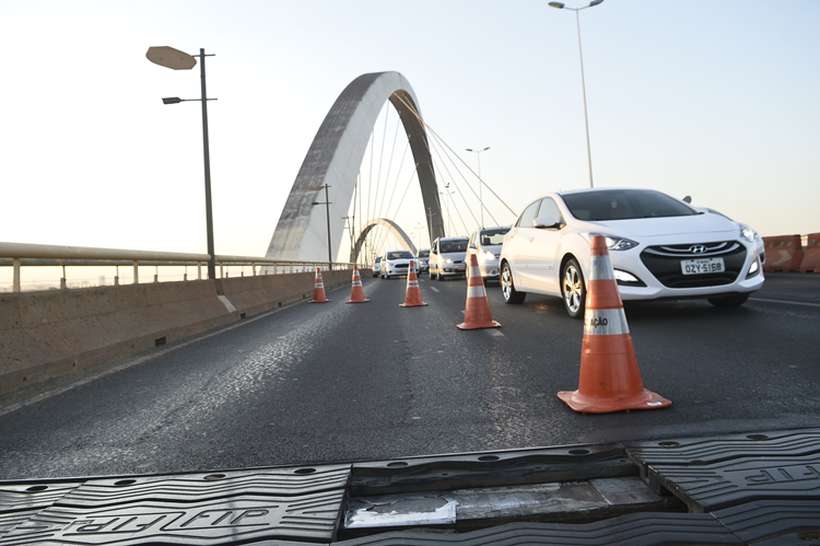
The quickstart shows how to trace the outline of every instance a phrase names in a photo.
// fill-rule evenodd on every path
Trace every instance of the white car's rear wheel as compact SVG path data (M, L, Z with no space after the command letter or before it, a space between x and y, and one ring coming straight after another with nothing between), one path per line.
M500 281L503 297L506 304L522 304L527 293L517 291L514 287L512 273L509 264L505 262L502 266L500 277Z
M586 290L585 284L582 272L578 263L574 258L570 258L564 266L561 276L561 288L562 298L566 312L571 318L582 318L585 306Z

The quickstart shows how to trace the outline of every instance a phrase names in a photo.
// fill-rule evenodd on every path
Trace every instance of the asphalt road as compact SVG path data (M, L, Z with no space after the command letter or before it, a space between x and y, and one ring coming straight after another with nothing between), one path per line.
M494 316L504 325L499 331L457 331L465 296L465 281L421 282L428 308L401 309L404 281L366 280L369 304L345 306L346 291L331 292L331 304L295 306L159 355L147 361L0 417L0 478L20 478L160 472L339 461L582 442L594 442L815 425L820 421L820 275L783 274L770 276L764 289L742 309L719 310L702 301L664 302L627 305L627 313L645 384L673 401L667 410L594 416L574 414L556 398L555 391L576 388L582 323L566 318L558 300L529 296L524 306L504 306L497 286L489 289Z

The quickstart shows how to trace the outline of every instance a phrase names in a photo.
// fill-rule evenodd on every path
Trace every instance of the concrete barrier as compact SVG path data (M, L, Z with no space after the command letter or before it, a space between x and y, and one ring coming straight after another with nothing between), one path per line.
M114 286L0 295L0 405L33 396L56 382L70 381L118 364L124 360L162 345L173 343L309 297L313 287L313 273L297 273L227 279ZM350 283L351 271L323 272L326 286L330 289ZM218 298L219 285L227 300Z

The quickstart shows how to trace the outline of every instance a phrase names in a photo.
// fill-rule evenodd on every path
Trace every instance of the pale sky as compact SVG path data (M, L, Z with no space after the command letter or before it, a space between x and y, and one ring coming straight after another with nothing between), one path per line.
M208 61L209 94L220 99L210 105L212 171L217 254L263 255L301 162L322 119L345 84L362 73L386 70L401 71L413 85L424 117L454 148L491 145L482 158L483 177L517 210L542 193L587 185L586 160L574 18L570 12L551 9L542 1L436 0L388 1L54 2L0 0L0 42L3 76L0 91L0 179L2 186L1 241L204 252L201 127L197 103L162 106L160 96L198 97L198 72L170 71L149 63L143 54L149 45L169 45L194 53L202 46L218 55ZM734 0L684 2L608 0L582 14L594 171L598 186L647 186L678 196L692 194L695 204L715 208L768 234L820 232L820 2L813 0L774 2ZM397 220L410 232L424 219L418 188L413 187ZM487 204L501 222L511 219L496 202Z

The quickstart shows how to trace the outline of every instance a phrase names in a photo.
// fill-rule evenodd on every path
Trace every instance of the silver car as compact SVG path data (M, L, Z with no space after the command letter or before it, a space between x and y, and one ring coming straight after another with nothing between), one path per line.
M426 272L429 268L429 256L430 252L428 249L418 250L417 261L418 272Z
M509 225L504 227L498 227L484 228L473 233L470 238L467 251L467 262L469 265L470 255L476 255L478 266L482 277L486 280L498 280L500 271L499 262L504 236L510 229Z

